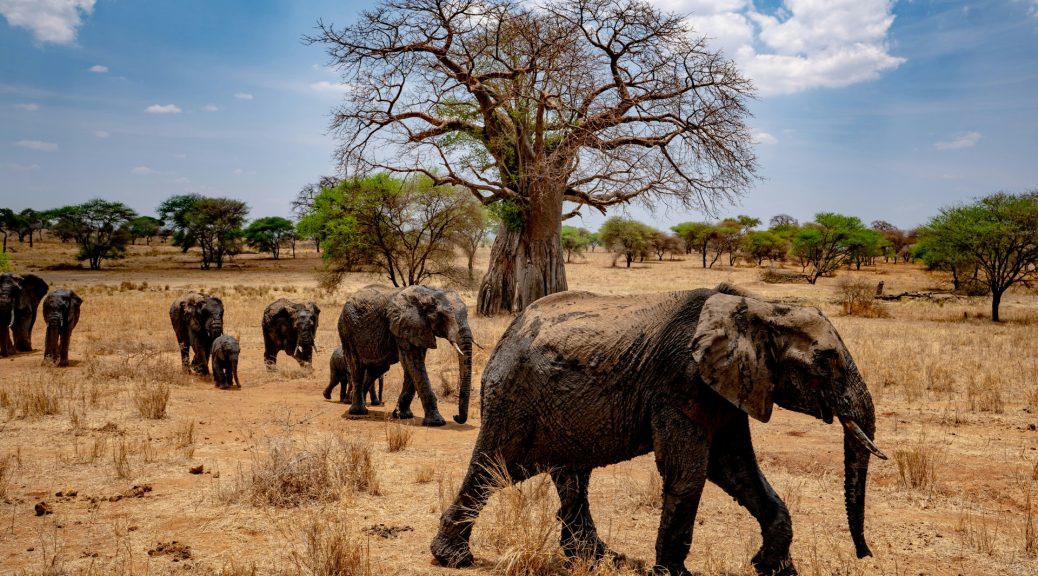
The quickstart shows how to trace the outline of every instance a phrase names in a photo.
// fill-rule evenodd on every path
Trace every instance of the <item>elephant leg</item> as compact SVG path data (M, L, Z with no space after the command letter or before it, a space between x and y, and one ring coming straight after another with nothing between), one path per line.
M588 484L592 470L580 470L558 469L551 472L560 501L560 507L557 516L561 523L561 533L560 544L567 557L579 557L600 560L607 551L607 547L598 537L597 530L590 512L588 497Z
M333 369L329 379L329 383L324 390L322 394L326 400L331 400L331 395L337 385L339 385L339 382ZM345 399L347 386L344 383L340 391L340 401L344 403Z
M191 366L192 370L197 374L205 376L209 376L209 356L202 341L195 334L191 334L190 339L190 344L193 351L193 356Z
M218 357L213 358L212 376L214 383L217 388L222 388L222 364Z
M71 328L67 326L61 330L59 349L59 358L58 365L62 367L68 367L68 361L71 333Z
M46 330L44 356L44 363L57 364L59 356L60 327L48 325Z
M10 328L5 324L0 326L0 356L8 356L14 354L14 346L11 339Z
M279 351L277 345L269 338L264 337L264 353L263 357L265 366L269 370L275 369L276 363L276 358Z
M350 374L352 404L348 410L348 414L353 415L367 415L368 411L365 405L365 398L366 384L369 379L369 369L363 367Z
M521 482L531 476L531 468L517 465L524 452L515 450L514 435L510 438L512 446L488 440L490 435L481 430L480 436L477 440L472 459L456 498L450 507L442 514L438 531L430 546L433 555L442 565L450 567L463 567L472 565L474 559L469 544L475 520L494 491L501 487L492 472L497 466L491 454L497 454L496 462L507 462L508 474L513 482Z
M656 462L663 481L663 502L659 530L656 543L656 563L653 573L674 576L692 576L684 564L692 543L693 527L703 489L706 481L711 435L707 430L697 426L677 410L665 409L653 415L653 433Z
M405 370L411 372L412 383L420 398L425 415L422 422L422 426L444 426L446 422L438 410L438 402L429 380L425 365L426 350L422 348L413 348L409 349L401 349L400 358Z
M405 368L404 373L403 381L397 407L392 414L392 418L406 419L410 419L414 417L410 407L415 395L415 388L411 376Z
M378 406L382 404L382 391L384 375L379 375L377 379L378 387L377 392L374 382L369 390L370 402L371 406Z
M763 543L751 562L758 573L764 576L793 576L797 574L789 553L792 537L792 525L788 510L759 469L754 452L747 417L737 419L718 432L711 453L708 470L708 478L736 500L756 518L760 525Z

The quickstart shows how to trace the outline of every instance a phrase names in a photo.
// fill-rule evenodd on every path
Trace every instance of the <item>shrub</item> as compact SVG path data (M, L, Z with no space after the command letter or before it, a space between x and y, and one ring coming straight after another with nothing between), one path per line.
M315 516L305 523L301 531L300 544L291 552L290 557L294 569L286 573L310 576L370 576L372 572L370 561L370 550L364 541L349 529L349 523L342 518L329 521Z
M841 305L845 315L859 316L872 318L886 316L883 308L875 299L876 288L870 281L842 278L836 286L838 301Z
M170 387L164 382L144 382L137 385L134 390L133 399L135 405L138 412L142 417L150 419L163 419L166 415L166 409L170 394Z
M12 267L10 257L8 253L4 252L0 252L0 273L7 272L12 272Z
M411 428L400 422L395 422L391 423L387 421L385 431L387 443L387 450L390 452L398 452L403 450L409 445L413 435Z
M805 274L781 270L775 267L768 267L760 271L760 281L771 284L792 283L808 283L808 278Z

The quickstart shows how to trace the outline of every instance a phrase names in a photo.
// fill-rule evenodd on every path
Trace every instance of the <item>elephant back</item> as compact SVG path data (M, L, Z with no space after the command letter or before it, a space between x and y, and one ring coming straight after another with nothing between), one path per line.
M349 297L344 305L339 318L338 329L343 350L364 359L365 364L385 364L395 362L397 358L397 346L389 328L387 310L390 300L401 290L378 285L369 285L359 290Z

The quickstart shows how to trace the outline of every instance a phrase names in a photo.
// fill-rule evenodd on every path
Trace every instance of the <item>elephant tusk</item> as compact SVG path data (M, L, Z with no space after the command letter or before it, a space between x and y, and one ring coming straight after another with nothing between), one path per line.
M464 355L464 353L460 347L457 343L451 342L454 347L460 355Z
M886 460L888 459L887 455L880 450L867 436L861 428L852 420L845 420L841 419L841 422L848 431L850 431L853 436L873 454L881 459Z

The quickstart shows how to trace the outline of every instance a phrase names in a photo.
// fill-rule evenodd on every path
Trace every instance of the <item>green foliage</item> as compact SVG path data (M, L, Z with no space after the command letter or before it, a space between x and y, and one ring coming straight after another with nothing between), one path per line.
M11 272L13 269L11 261L10 256L7 252L0 252L0 273L5 272Z
M489 205L489 209L494 216L511 232L521 232L525 225L525 211L522 205L513 200L502 200Z
M16 215L11 209L5 208L0 208L0 234L3 234L2 248L0 252L6 252L7 246L7 242L9 233L13 232L16 226Z
M850 259L852 253L849 241L866 229L859 218L826 212L816 214L815 221L802 227L793 238L791 253L800 260L801 265L805 270L810 267L811 271L808 275L808 281L813 285L820 276L831 274Z
M227 198L208 198L197 194L174 195L160 204L157 211L168 228L173 234L173 244L179 247L185 252L194 247L200 248L202 257L201 264L202 269L210 269L214 263L218 270L222 268L225 258L240 251L238 242L242 235L242 227L249 210L247 204L241 201Z
M580 255L584 252L591 242L591 234L587 229L570 226L561 226L561 239L562 247L566 255L566 261L570 262L574 254Z
M603 224L599 231L600 237L604 245L618 256L624 257L628 268L636 257L644 257L649 250L651 237L656 231L643 223L630 219L618 217L610 217Z
M713 239L717 237L717 230L715 226L706 222L686 222L674 226L670 229L681 239L684 244L686 254L690 254L694 250L700 252L702 259L702 267L707 268L707 254L709 245Z
M473 196L467 191L445 186L436 187L425 177L398 179L386 174L378 174L373 176L348 180L333 188L324 189L315 197L309 210L301 217L297 228L301 234L319 238L324 247L323 255L328 273L323 281L327 287L337 285L344 273L363 267L373 267L382 270L395 286L418 284L436 275L450 275L459 234L470 238L481 235L470 227L481 227L484 235L489 221L476 215Z
M150 244L151 238L159 234L163 224L161 220L148 216L138 216L129 222L128 229L131 236L131 242L134 243L138 239L146 239L147 243Z
M137 216L133 210L121 203L95 199L82 204L62 208L58 212L58 222L53 226L78 244L79 248L77 259L81 261L87 260L91 270L99 270L103 259L117 259L125 257L126 247L130 240L128 223Z
M876 257L882 255L887 243L882 233L863 227L852 230L844 244L848 253L847 257L855 266L859 271L862 264L871 265Z
M296 229L291 221L282 217L264 217L254 221L242 232L247 243L252 247L263 252L269 252L275 260L279 259L280 249L284 242L292 238Z
M974 264L982 274L992 293L992 320L998 321L1000 301L1004 292L1014 284L1038 278L1038 191L1022 195L998 193L980 199L970 204L943 209L920 232L920 245L917 251L930 266L952 268L953 272L964 264L968 266Z
M772 262L783 261L790 248L790 242L786 239L772 230L766 231L750 231L743 238L741 242L741 250L748 259L755 260L758 266L766 259Z
M185 252L196 245L196 240L192 235L189 226L189 215L196 207L203 197L197 194L174 195L167 199L158 207L157 212L164 223L173 233L173 245L178 246Z

